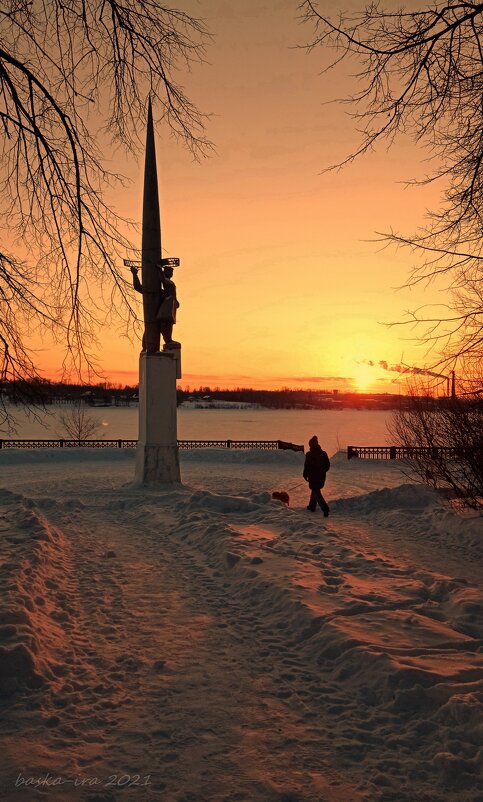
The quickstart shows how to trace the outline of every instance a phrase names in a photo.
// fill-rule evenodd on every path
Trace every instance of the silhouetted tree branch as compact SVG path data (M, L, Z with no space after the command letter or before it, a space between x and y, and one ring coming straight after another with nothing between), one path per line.
M316 27L309 48L322 47L335 49L336 55L328 70L341 61L356 59L361 66L356 78L361 89L341 102L349 104L361 129L360 145L342 161L329 169L339 168L370 150L381 140L392 143L398 134L404 132L427 145L435 169L420 184L442 180L444 187L441 209L430 213L427 226L408 238L392 233L383 236L387 240L423 253L423 262L414 268L410 280L411 284L446 276L456 314L432 322L426 338L436 344L442 353L436 364L450 364L461 358L481 359L483 339L483 316L481 282L483 265L482 242L483 79L483 3L465 2L437 2L426 10L387 12L374 3L356 14L341 14L336 22L321 13L316 2L305 0L301 5L303 19ZM412 316L419 322L428 322L424 313Z
M99 417L91 414L83 402L77 402L69 409L59 414L60 422L64 430L60 433L60 437L66 437L75 440L79 442L91 439L98 431L101 425L101 421Z
M465 505L475 509L483 509L483 400L478 394L470 393L466 397L437 399L422 396L421 387L413 389L405 406L395 413L388 428L392 436L397 443L410 448L424 448L423 452L417 453L407 466L408 473L417 477L430 486L448 489L452 497L458 499Z
M130 304L131 288L117 268L121 258L133 247L120 231L125 222L114 214L104 200L104 189L123 180L107 168L103 153L115 143L133 154L140 144L136 132L143 131L147 97L150 92L154 107L168 123L173 134L185 140L196 156L211 147L204 135L203 118L175 79L176 69L202 59L207 36L202 21L152 0L8 0L0 8L0 208L2 220L0 250L0 379L13 381L36 377L35 355L28 349L26 335L39 336L45 327L67 348L65 365L79 372L93 367L92 350L99 323L120 313L127 326L136 318Z

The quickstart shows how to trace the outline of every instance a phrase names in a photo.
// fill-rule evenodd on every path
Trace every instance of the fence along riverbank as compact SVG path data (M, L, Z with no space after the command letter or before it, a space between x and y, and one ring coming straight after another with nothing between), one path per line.
M371 446L355 446L349 445L347 449L347 459L380 460L409 460L423 457L427 457L433 460L443 456L456 459L462 455L463 448L435 447ZM135 448L138 440L132 439L86 440L64 439L0 439L0 449L35 449L84 448L106 449L110 448L123 449ZM298 452L304 452L304 446L280 440L234 440L230 439L194 440L178 440L178 448L186 450L209 448L244 450L252 449L267 450L290 450Z
M469 451L475 451L471 448L457 447L440 447L438 446L428 447L384 446L347 446L347 456L348 460L355 459L393 460L397 459L408 460L425 457L435 460L442 456L456 459Z
M59 439L0 439L0 448L7 449L76 448L135 448L138 441L133 439L91 440ZM214 440L178 440L179 449L228 448L243 450L250 449L304 451L304 446L280 440Z

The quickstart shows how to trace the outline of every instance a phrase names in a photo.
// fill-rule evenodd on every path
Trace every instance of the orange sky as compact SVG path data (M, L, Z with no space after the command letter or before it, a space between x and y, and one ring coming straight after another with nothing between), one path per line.
M424 347L415 345L412 329L382 325L403 319L405 311L441 298L435 288L394 290L406 282L413 259L408 251L381 250L373 241L376 232L392 229L411 234L423 221L425 209L439 204L435 188L405 188L401 181L425 175L424 154L405 139L387 153L384 146L340 172L321 174L322 168L344 157L359 141L346 107L325 103L344 94L352 82L341 69L320 76L329 54L296 49L311 33L297 22L297 1L186 0L177 5L203 18L214 37L205 64L182 78L187 92L202 110L212 114L206 131L216 148L216 154L200 163L159 124L156 129L164 253L181 257L182 265L175 276L181 305L174 337L183 343L183 386L316 387L398 392L405 388L398 374L367 365L367 361L424 365L429 361ZM102 348L97 357L108 381L136 384L139 341L131 342L116 331L102 331ZM113 198L118 212L141 221L141 165L131 162L119 164L114 155L111 166L126 173L134 183ZM60 362L58 352L48 348L38 354L46 375L56 378ZM362 1L347 0L339 8L362 7ZM330 3L330 13L335 14L340 4Z

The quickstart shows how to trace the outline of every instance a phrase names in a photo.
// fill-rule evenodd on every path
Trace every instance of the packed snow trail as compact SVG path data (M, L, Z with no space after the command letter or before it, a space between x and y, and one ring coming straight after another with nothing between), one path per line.
M46 665L39 689L19 692L4 734L7 758L2 800L19 799L23 788L27 799L98 800L132 799L159 800L276 800L291 789L308 792L299 799L367 799L334 768L330 768L321 743L328 740L320 722L305 723L306 705L301 698L290 703L289 678L303 669L294 658L286 657L274 673L273 659L283 652L283 636L248 611L204 563L202 556L186 549L169 534L174 522L163 508L163 528L160 532L152 511L142 512L144 500L139 496L136 511L126 515L108 508L91 510L82 502L71 501L60 511L48 498L40 502L41 514L27 499L6 496L16 517L23 505L31 510L52 540L48 566L30 576L34 581L23 591L49 599L49 617L61 623L64 639L44 628L39 645ZM40 790L26 784L30 778L46 779ZM259 642L252 637L255 623L263 633ZM56 564L53 548L60 543L62 548ZM280 688L276 680L281 671L284 679ZM33 676L25 675L27 687ZM127 783L121 790L115 782ZM314 674L309 681L319 684Z
M7 757L2 776L2 799L114 802L121 799L172 802L341 802L363 800L387 802L474 802L481 797L481 658L481 595L464 576L448 577L436 567L390 553L390 533L362 524L341 509L329 521L270 501L267 492L233 496L201 490L142 491L127 487L94 489L96 478L83 477L76 494L50 495L39 479L36 493L1 492L2 524L12 553L6 555L8 619L1 636L12 662L4 664L4 753ZM34 789L28 778L51 782Z

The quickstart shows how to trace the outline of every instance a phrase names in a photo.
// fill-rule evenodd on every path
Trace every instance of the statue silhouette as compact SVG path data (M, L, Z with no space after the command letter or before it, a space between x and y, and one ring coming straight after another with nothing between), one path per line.
M176 286L173 280L173 267L169 266L164 266L160 261L157 266L159 272L160 292L159 296L160 300L159 306L156 315L156 320L159 330L164 342L163 350L167 350L176 346L180 345L172 339L172 335L173 327L176 322L176 310L180 305L177 297ZM131 270L133 278L133 286L136 291L143 293L143 287L139 279L138 272L138 268L131 266ZM143 335L143 339L142 350L146 351L146 339Z

